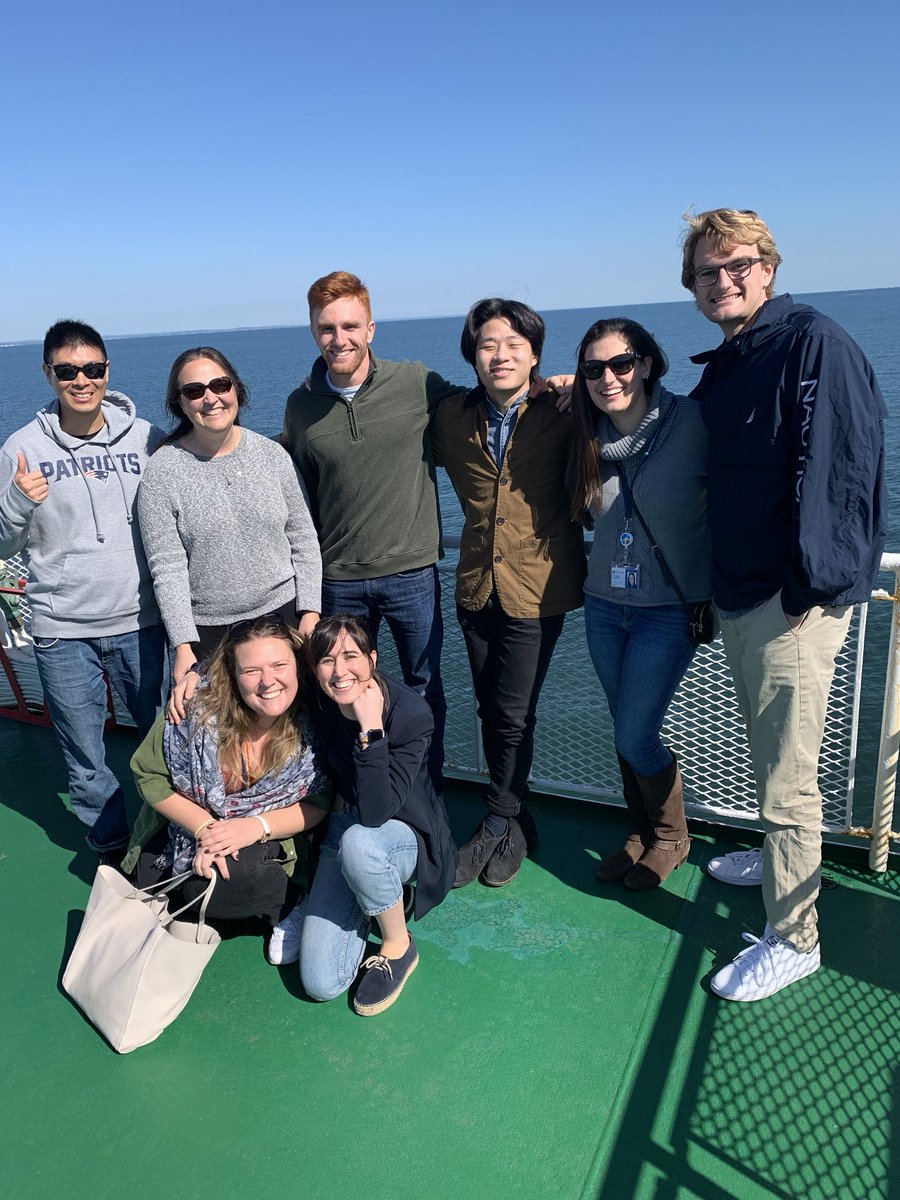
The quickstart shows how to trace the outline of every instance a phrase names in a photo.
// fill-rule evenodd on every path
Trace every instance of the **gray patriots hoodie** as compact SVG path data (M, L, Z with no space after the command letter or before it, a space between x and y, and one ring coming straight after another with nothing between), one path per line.
M25 594L32 607L32 635L43 638L81 638L113 636L155 624L160 620L138 528L135 498L147 461L164 436L163 431L136 417L134 404L122 393L108 391L101 407L106 423L98 433L81 439L62 432L57 400L38 412L34 420L11 435L0 450L0 559L24 552L31 571ZM18 452L23 453L29 470L40 469L48 482L49 494L41 504L30 500L15 484Z

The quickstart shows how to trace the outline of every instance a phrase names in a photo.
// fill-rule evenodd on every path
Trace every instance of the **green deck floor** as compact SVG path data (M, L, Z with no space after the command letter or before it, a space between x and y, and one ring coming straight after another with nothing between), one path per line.
M542 847L511 885L498 892L473 884L414 926L422 961L397 1006L376 1019L359 1019L343 999L321 1006L302 998L295 969L267 966L260 936L224 940L182 1016L155 1044L118 1057L61 992L58 980L79 926L94 866L77 822L63 807L61 764L51 732L0 720L0 855L4 1111L0 1187L7 1200L294 1197L304 1200L544 1200L550 1198L749 1200L760 1197L842 1200L900 1196L900 1131L897 1109L900 1014L900 877L872 876L860 864L830 863L820 905L824 966L816 975L759 1004L727 1004L708 994L708 975L741 948L740 931L762 929L760 891L716 884L702 867L725 838L696 837L690 860L660 891L637 897L593 882L594 853L617 846L622 818L613 811L545 802L536 807ZM456 833L464 838L477 818L477 795L459 788L448 799ZM123 776L133 742L121 733L110 737L112 765Z

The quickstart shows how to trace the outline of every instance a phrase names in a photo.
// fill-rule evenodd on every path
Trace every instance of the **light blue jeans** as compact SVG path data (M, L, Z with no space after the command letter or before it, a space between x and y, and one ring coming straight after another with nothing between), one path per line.
M616 750L639 776L651 776L671 766L672 754L661 741L660 731L667 709L695 653L689 638L686 613L680 605L641 607L609 601L586 595L584 612L587 642L592 661L605 693L613 720Z
M106 765L103 733L108 714L106 674L134 720L142 739L151 728L160 704L166 639L163 625L159 624L129 633L99 638L34 638L35 658L47 704L67 767L70 802L77 817L91 829L87 842L99 852L126 844L129 834L123 794L117 778Z
M374 829L361 824L355 809L347 808L331 815L311 891L303 905L300 960L301 983L311 999L330 1000L345 992L355 979L365 951L372 919L402 900L403 886L415 874L419 846L412 828L395 818Z

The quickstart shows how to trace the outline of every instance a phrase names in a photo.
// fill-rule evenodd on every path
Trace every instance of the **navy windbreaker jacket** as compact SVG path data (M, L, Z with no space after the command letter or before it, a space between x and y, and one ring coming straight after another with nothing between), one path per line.
M859 347L840 326L808 305L797 304L786 294L766 302L753 326L715 349L691 358L706 368L692 395L699 400L710 434L708 507L714 565L715 600L723 610L746 609L781 591L784 611L795 616L816 605L844 605L869 599L886 537L886 494L883 477L885 406L871 366Z

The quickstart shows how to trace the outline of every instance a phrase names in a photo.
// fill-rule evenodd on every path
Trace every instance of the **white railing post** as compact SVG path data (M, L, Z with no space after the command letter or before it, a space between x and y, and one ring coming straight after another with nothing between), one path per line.
M893 571L895 575L893 593L889 596L882 592L873 594L874 599L890 599L892 603L892 620L888 656L878 766L876 780L869 859L870 870L883 873L887 870L896 786L896 779L900 746L900 594L900 554L884 554L880 569Z

